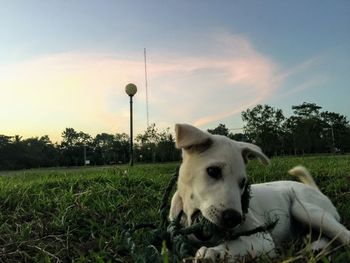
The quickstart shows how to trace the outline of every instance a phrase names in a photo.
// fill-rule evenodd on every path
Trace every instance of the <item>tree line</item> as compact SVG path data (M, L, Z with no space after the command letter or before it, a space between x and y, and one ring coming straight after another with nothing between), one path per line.
M0 135L0 170L5 170L46 167L69 166L82 166L87 162L91 165L103 165L120 164L129 162L130 137L124 133L111 134L103 133L98 134L94 137L81 131L79 132L72 128L66 128L62 133L62 141L59 143L53 143L47 135L41 137L37 137L25 139L18 135L12 136ZM138 134L135 139L134 150L134 157L136 162L167 162L180 160L180 151L175 148L175 144L173 136L168 129L164 131L158 131L155 124L151 124L143 134Z
M338 113L326 111L322 111L322 107L314 103L309 103L305 102L300 105L292 106L293 115L289 117L285 117L281 109L277 109L267 105L258 105L253 108L242 112L241 116L244 123L244 135L247 141L251 141L257 144L269 155L299 155L321 153L342 153L350 151L350 127L349 122L345 116Z
M314 103L305 102L300 105L292 106L293 115L287 118L281 109L275 108L268 105L258 105L253 108L242 112L241 116L244 123L243 133L237 133L233 134L223 123L214 129L208 131L214 134L224 135L236 140L241 141L250 142L259 145L267 155L271 156L286 155L300 155L322 153L343 153L350 152L350 126L346 116L338 113L326 111L321 111L322 107Z
M297 155L321 153L341 153L350 151L350 125L346 117L338 113L322 111L322 107L315 104L305 102L300 105L292 106L293 116L285 117L281 109L274 108L268 105L258 105L241 113L244 124L242 133L233 133L223 124L219 124L216 128L207 130L211 133L224 135L236 140L250 142L257 144L270 156L279 155ZM125 163L129 162L129 153L130 139L128 135L124 133L111 134L105 133L98 134L94 137L86 133L67 127L62 133L62 141L58 143L53 143L48 136L37 137L24 139L18 135L12 136L0 135L0 170L46 167L67 166L78 166L83 165L88 161L90 165L105 165ZM175 148L175 140L169 128L163 131L158 131L155 124L151 124L142 134L138 134L135 138L134 151L135 162L162 162L179 161L181 157L180 151Z

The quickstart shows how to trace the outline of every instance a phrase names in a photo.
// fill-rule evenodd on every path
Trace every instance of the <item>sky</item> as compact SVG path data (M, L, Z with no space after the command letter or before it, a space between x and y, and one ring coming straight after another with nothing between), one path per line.
M223 0L219 1L199 0L142 0L48 0L0 0L0 134L30 137L49 135L52 141L60 141L62 132L67 126L94 136L99 133L129 133L129 99L125 92L125 86L130 82L137 85L138 91L134 98L134 133L141 133L147 128L144 47L147 51L149 123L155 123L158 129L173 128L175 123L189 123L203 129L214 128L222 122L235 133L242 128L241 112L258 104L268 104L283 111L287 117L293 113L290 107L307 102L317 103L325 110L340 113L350 118L350 0L336 0L283 1L275 0Z

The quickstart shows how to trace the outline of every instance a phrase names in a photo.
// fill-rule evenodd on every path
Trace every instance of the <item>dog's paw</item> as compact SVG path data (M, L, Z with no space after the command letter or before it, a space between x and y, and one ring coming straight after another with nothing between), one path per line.
M215 248L210 248L203 246L196 252L196 253L194 261L196 263L201 263L205 262L206 263L222 262L225 256L225 251Z

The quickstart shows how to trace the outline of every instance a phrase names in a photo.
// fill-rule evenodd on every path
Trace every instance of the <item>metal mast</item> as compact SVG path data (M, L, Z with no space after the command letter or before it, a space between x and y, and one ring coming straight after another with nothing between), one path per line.
M146 52L146 48L144 48L144 58L145 74L145 80L146 96L146 104L147 120L147 127L149 127L149 114L148 97L148 84L147 71L147 67Z

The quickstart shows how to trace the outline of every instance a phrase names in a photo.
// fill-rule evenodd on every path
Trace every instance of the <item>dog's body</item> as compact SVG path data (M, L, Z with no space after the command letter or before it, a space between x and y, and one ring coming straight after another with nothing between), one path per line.
M243 236L215 247L201 247L196 254L196 259L207 259L214 261L226 258L234 262L238 257L247 256L253 257L265 254L272 257L276 255L276 248L284 242L291 240L299 230L300 226L313 229L323 237L313 244L315 249L324 247L332 239L347 245L350 241L350 232L339 222L340 218L336 209L328 198L320 192L312 178L304 168L298 166L290 172L301 178L304 183L289 181L281 181L251 185L251 197L248 210L242 207L242 197L247 187L246 180L245 164L248 154L253 154L266 164L270 161L256 145L234 141L223 136L213 135L186 124L177 124L176 129L176 147L183 149L183 161L180 168L177 190L172 199L169 219L175 219L180 212L184 211L183 223L190 226L199 212L207 219L216 225L224 229L230 229L239 232L251 230L275 220L279 221L270 233L259 233L248 236Z

